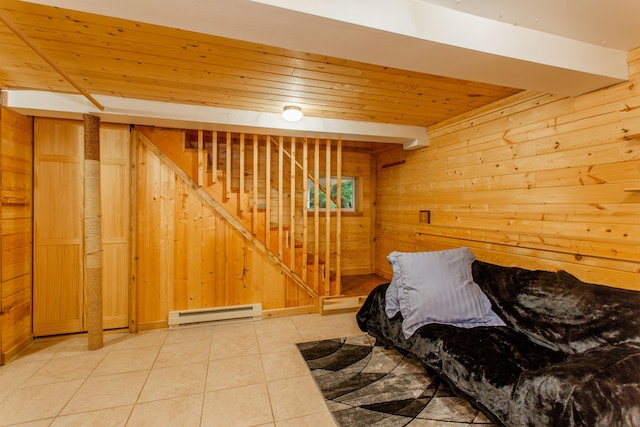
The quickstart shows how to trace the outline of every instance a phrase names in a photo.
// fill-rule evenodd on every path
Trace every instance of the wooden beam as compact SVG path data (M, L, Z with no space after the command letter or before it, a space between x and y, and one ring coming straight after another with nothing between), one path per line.
M282 201L283 193L283 157L284 141L283 136L280 136L278 143L278 255L281 260L283 256L283 211L283 205Z
M331 185L331 140L327 138L325 150L325 174L326 180L325 184L329 191L326 193L325 214L325 275L324 279L325 285L324 291L325 295L330 295L330 268L331 262L330 257L331 253L330 249L331 239L331 218L330 214L331 210L331 191L330 193Z
M314 258L314 272L316 280L316 290L319 296L321 294L320 289L320 284L321 282L319 272L319 235L320 237L319 228L319 175L320 171L319 160L319 138L316 138L314 148L314 180L313 178L314 186L314 250L313 254Z
M212 165L211 170L211 177L212 183L217 183L217 172L218 168L217 164L218 160L218 152L217 131L212 131L212 138L211 161Z
M201 186L205 185L206 160L204 149L203 134L204 130L200 129L198 131L198 173L197 177L198 181L198 185Z
M303 179L302 184L303 189L302 204L303 236L302 251L302 279L306 284L308 280L308 177L308 139L304 137L303 144L303 170L302 175Z
M338 138L336 152L337 190L336 199L337 199L336 222L335 226L336 230L336 239L335 243L336 251L336 284L332 294L337 295L341 295L341 225L342 203L342 140Z
M101 214L100 165L100 118L92 115L84 115L84 122L84 266L87 295L87 318L88 346L89 350L95 350L103 347L103 318L102 295L102 247Z
M270 250L271 230L271 205L270 207L271 201L271 137L267 135L266 137L265 168L265 223L265 243L267 250Z
M239 153L239 214L240 218L243 218L246 199L245 196L245 134L240 132Z
M290 263L291 269L295 271L295 222L296 178L296 144L295 137L291 137L290 143L291 145L290 154L291 152L290 161L290 214L289 237Z
M231 142L231 133L227 131L226 136L226 170L225 183L225 199L230 199L231 191L231 171L232 173L231 164L232 153Z
M258 165L259 161L258 151L259 147L258 142L258 135L254 133L253 140L253 182L252 199L253 203L252 226L252 230L254 235L256 234L257 226L258 204L258 177L259 169Z

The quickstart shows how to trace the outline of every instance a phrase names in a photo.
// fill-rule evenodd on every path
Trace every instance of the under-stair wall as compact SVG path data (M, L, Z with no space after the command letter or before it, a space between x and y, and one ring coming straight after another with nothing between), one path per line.
M197 173L197 151L194 156L196 167L188 160L192 153L173 152L173 140L180 132L145 129L146 133L155 141L152 145L145 136L140 136L137 149L137 244L136 275L138 310L138 326L140 330L167 327L169 311L198 308L261 303L264 310L276 313L281 309L288 313L317 311L317 298L288 275L274 260L257 249L255 242L231 225L227 217L215 211L206 201L206 195L198 192L198 187L168 165L173 162L182 170ZM225 208L231 211L237 210L232 198L228 198ZM243 226L250 226L251 222L246 215Z

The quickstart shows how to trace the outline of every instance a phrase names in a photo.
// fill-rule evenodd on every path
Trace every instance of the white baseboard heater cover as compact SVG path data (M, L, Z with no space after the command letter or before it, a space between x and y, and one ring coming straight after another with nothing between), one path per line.
M169 328L177 328L185 326L194 326L200 324L212 324L222 322L229 322L262 320L262 304L247 304L242 305L197 309L173 311L169 312L169 317L168 322Z

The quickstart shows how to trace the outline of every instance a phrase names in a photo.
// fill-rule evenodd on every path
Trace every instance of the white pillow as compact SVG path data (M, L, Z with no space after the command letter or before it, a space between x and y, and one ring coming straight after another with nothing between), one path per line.
M471 267L475 257L466 247L451 250L424 252L392 252L388 258L394 267L394 274L396 267L400 278L396 283L398 290L398 302L403 318L403 334L408 338L421 326L428 323L443 323L463 327L486 326L501 326L505 324L491 311L491 302L472 278Z
M390 319L394 317L400 310L400 307L398 297L398 289L401 278L401 273L394 254L399 252L394 252L386 257L393 270L393 276L385 295L385 312Z

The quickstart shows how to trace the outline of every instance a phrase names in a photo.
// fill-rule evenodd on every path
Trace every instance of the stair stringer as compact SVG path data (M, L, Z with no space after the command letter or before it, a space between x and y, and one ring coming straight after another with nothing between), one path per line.
M181 180L188 185L201 200L210 207L234 229L242 235L259 253L265 257L294 283L312 298L317 311L319 302L318 294L303 281L300 277L272 252L236 218L230 213L203 188L196 183L188 174L169 157L160 150L147 136L142 133L138 132L138 140L177 176Z

